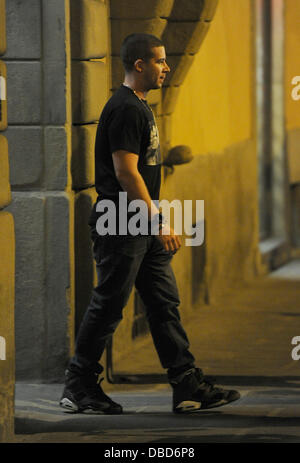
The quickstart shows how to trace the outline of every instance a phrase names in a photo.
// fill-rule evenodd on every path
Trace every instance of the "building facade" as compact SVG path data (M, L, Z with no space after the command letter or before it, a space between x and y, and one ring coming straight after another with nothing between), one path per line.
M298 53L300 8L296 0L153 0L146 2L135 0L0 0L1 155L0 192L0 260L5 263L0 270L0 334L5 350L5 360L0 360L1 382L0 405L5 414L0 419L2 438L13 431L13 381L61 382L68 357L73 354L75 334L88 302L95 277L87 220L95 197L93 154L95 133L101 109L114 90L122 83L123 72L119 54L122 39L131 32L149 32L161 37L164 41L171 71L162 90L149 92L149 101L158 121L164 162L161 197L170 200L205 200L205 241L200 247L183 247L173 260L182 302L182 317L184 321L219 298L229 285L265 274L297 255L299 248L300 171L299 152L300 116L297 86L300 67ZM147 333L143 308L137 293L133 292L114 343L114 356L129 355ZM170 153L176 151L178 161L170 168Z

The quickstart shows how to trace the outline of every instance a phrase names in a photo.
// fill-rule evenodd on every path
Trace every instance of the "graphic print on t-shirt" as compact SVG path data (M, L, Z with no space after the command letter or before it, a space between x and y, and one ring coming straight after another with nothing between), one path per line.
M160 164L161 160L160 151L159 134L158 129L154 120L149 120L149 129L150 133L149 142L145 156L145 164L148 165L156 165Z

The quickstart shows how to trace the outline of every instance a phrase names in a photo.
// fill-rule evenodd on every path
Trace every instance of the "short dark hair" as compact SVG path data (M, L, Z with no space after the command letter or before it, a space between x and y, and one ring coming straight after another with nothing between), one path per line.
M134 68L134 64L137 59L142 59L146 61L153 57L152 48L157 47L163 46L163 42L155 36L150 34L140 33L133 33L126 37L122 43L121 52L121 57L125 70L131 72Z

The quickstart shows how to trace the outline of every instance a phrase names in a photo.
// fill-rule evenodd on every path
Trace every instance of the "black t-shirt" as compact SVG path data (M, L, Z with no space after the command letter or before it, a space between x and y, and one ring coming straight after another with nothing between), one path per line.
M98 201L102 199L111 199L118 205L119 192L123 190L116 177L113 164L112 153L118 150L125 150L139 155L138 164L138 169L145 182L151 198L155 200L159 199L159 195L161 179L161 160L158 129L152 112L146 100L140 100L129 87L122 85L107 102L101 114L97 130L95 146L95 187L98 194ZM90 223L95 223L96 219L95 206L91 218Z

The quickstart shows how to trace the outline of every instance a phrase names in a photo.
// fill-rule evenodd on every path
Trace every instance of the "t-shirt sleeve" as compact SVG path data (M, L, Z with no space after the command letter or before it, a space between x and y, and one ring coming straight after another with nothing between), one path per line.
M110 148L112 153L118 150L125 150L139 155L140 151L144 120L141 114L135 106L125 106L125 107L116 111L109 124L108 133Z

